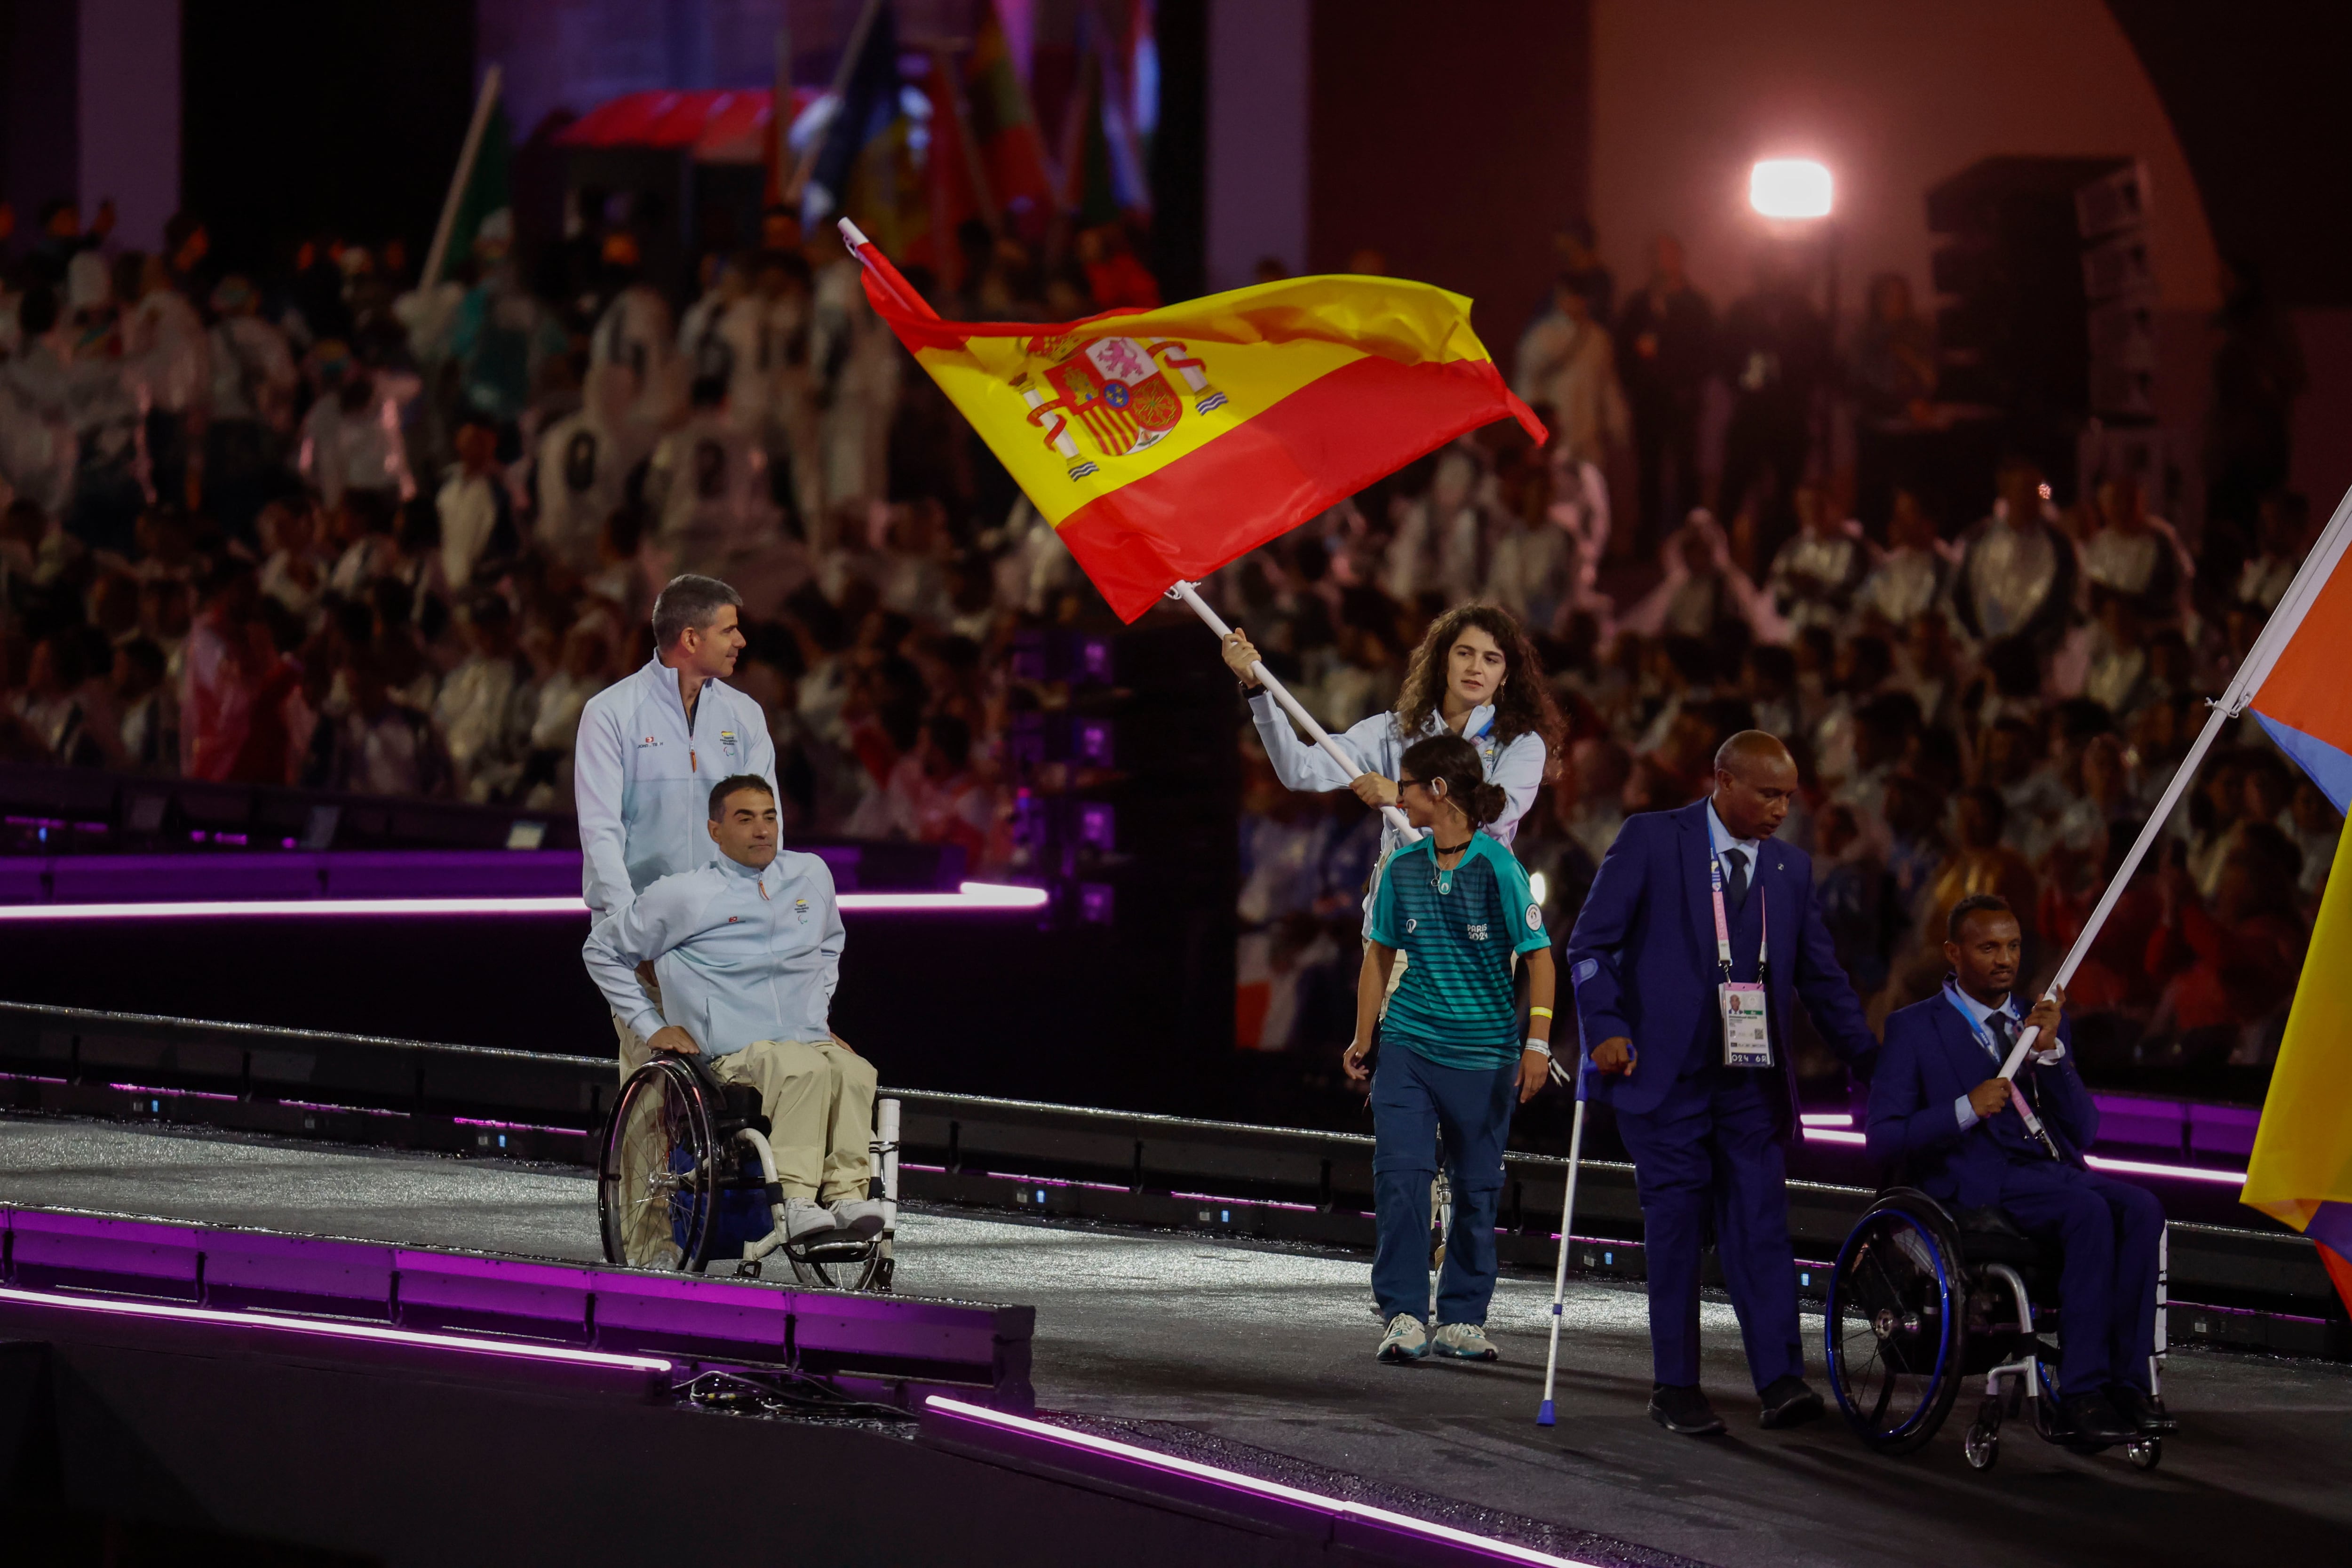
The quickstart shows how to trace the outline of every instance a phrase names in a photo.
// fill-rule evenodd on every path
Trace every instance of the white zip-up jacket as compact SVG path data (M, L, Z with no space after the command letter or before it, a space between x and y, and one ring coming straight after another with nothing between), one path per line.
M598 921L583 948L587 968L614 1009L641 1038L649 1038L666 1023L683 1026L707 1056L728 1055L759 1040L821 1041L829 1037L829 1010L845 939L830 868L815 856L782 850L763 871L721 857L714 865L660 879L624 910ZM658 1007L637 983L635 965L653 962L660 983Z
M1530 731L1502 745L1493 737L1494 707L1481 704L1473 710L1461 732L1478 751L1486 781L1503 787L1507 801L1501 816L1482 830L1505 847L1512 844L1518 823L1541 787L1547 752L1541 735ZM1283 785L1297 792L1325 792L1349 787L1356 774L1346 774L1321 747L1302 740L1271 696L1261 689L1250 694L1249 708L1270 761ZM1412 742L1447 732L1442 719L1433 711L1411 742L1399 733L1397 714L1387 710L1366 718L1333 739L1343 752L1360 760L1360 772L1396 780L1403 752ZM1406 841L1391 823L1383 829L1382 857Z
M706 682L690 721L679 693L677 673L656 658L635 673L591 698L582 713L575 750L575 797L583 854L583 900L600 916L626 907L639 892L662 877L710 865L719 853L708 830L709 788L730 774L757 774L776 789L774 749L759 703L715 679Z

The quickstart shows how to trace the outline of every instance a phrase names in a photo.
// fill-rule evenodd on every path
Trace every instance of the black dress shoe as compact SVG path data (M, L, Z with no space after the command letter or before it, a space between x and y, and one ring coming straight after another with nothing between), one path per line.
M1760 1394L1762 1405L1760 1425L1768 1430L1790 1427L1819 1418L1824 1412L1823 1400L1800 1376L1789 1375L1775 1380Z
M1672 1433L1694 1436L1723 1434L1725 1426L1700 1389L1696 1386L1674 1386L1656 1384L1647 1408L1651 1418Z
M2135 1439L2141 1434L2116 1408L2105 1389L2095 1393L2064 1396L2060 1403L2061 1415L2076 1438L2084 1442L2103 1445L2122 1444Z
M2142 1436L2160 1436L2179 1431L2179 1420L2170 1415L2160 1400L2136 1387L2126 1384L2116 1384L2108 1389L2108 1398L2119 1414Z

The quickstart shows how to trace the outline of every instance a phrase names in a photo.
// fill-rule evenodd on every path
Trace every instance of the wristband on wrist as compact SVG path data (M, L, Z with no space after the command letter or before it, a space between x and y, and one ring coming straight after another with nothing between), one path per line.
M1524 1051L1538 1053L1549 1059L1552 1054L1549 1042L1545 1040L1531 1037L1527 1039Z
M1529 1011L1530 1017L1538 1017L1551 1018L1555 1016L1551 1008L1541 1006L1530 1006Z

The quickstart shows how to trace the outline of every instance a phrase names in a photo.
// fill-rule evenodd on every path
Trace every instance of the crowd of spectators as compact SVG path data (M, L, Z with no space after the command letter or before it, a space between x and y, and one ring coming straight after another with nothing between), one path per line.
M417 288L399 246L309 245L278 275L223 273L195 217L176 218L156 254L114 247L106 222L53 204L0 277L0 759L565 809L572 735L586 699L647 658L650 595L677 571L709 572L742 591L750 644L736 680L770 715L791 832L956 843L977 867L1022 868L1004 737L1024 693L1007 653L1022 629L1104 622L1107 613L1041 519L871 311L839 243L772 212L753 249L708 258L682 310L645 279L627 231L592 232L526 258L496 218L447 279ZM1722 737L1752 725L1789 740L1806 786L1786 834L1815 853L1840 953L1876 1015L1933 991L1945 910L1969 893L2000 891L2021 912L2037 979L2052 971L2301 559L2313 530L2300 500L2272 489L2222 570L2116 476L2063 510L2030 461L2006 462L1990 516L1948 516L1898 488L1884 526L1864 531L1819 458L1821 390L1884 415L1932 392L1933 342L1899 279L1883 280L1853 340L1838 345L1796 278L1768 253L1752 292L1717 314L1663 239L1649 279L1621 299L1580 229L1561 237L1560 282L1517 343L1513 381L1556 432L1540 449L1507 424L1458 440L1222 572L1206 590L1332 730L1389 707L1423 627L1448 605L1482 598L1507 607L1535 637L1572 735L1516 845L1563 935L1622 816L1695 799ZM2251 722L2232 727L2074 981L2086 1058L2165 1066L2260 1066L2273 1049L2338 826L2326 801ZM1351 797L1283 791L1242 723L1242 1043L1318 1050L1341 1042L1353 994L1359 904L1379 826ZM960 291L915 278L946 316L1054 321L1157 298L1131 237L1114 227L1055 259L967 233ZM1612 512L1607 471L1629 459L1636 479ZM1710 395L1730 406L1710 438L1699 413Z
M743 593L750 646L735 679L766 708L779 745L789 832L953 842L976 867L1016 861L1001 763L1013 630L1107 615L1045 525L872 312L838 239L770 212L756 248L709 257L682 312L645 278L627 229L587 236L524 262L499 215L445 281L415 288L399 246L308 245L278 277L219 272L201 221L179 217L158 254L112 247L109 221L53 203L0 280L0 758L566 810L573 731L586 699L648 658L651 596L677 572L716 574ZM1042 321L1150 300L1152 284L1123 231L1089 233L1061 265L984 232L966 236L965 290L942 309Z

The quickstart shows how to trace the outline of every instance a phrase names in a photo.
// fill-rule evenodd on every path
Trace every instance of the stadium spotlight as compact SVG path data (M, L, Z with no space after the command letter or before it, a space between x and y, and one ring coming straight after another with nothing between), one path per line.
M1809 219L1828 217L1832 209L1832 174L1818 161L1797 159L1773 159L1756 162L1751 170L1749 198L1752 208L1762 216L1778 219Z

